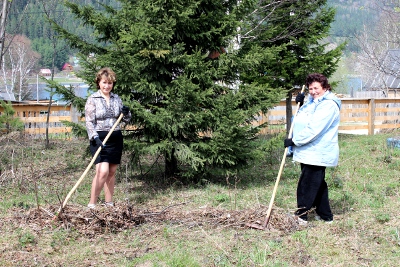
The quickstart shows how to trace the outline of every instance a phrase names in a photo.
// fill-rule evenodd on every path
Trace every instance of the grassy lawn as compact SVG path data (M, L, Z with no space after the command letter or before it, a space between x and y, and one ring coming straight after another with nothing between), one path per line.
M245 227L245 222L254 222L256 213L262 224L270 200L283 152L282 148L270 148L264 160L250 164L250 168L235 176L222 179L205 179L196 184L183 184L179 180L165 179L161 176L161 162L143 159L140 166L130 166L125 157L119 169L115 194L116 210L101 210L95 215L86 211L93 168L68 202L65 219L53 220L54 211L82 174L90 160L86 154L86 140L55 140L50 150L43 150L44 141L19 140L16 136L0 140L0 266L221 266L398 266L400 255L400 150L388 148L385 140L399 133L390 133L371 136L349 135L340 135L340 158L338 167L327 169L327 179L332 207L335 215L333 225L313 220L312 214L308 227L299 227L290 223L291 215L296 207L295 192L300 169L298 164L287 158L276 196L270 225L265 231ZM133 213L143 215L145 220L127 227L116 227L116 221L124 225L124 218L112 217L126 207L131 208ZM103 226L94 225L93 215L103 218Z

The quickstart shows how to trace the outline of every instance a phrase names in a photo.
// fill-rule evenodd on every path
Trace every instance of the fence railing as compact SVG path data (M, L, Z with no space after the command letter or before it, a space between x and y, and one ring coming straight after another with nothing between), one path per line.
M365 134L372 135L383 131L396 129L400 127L400 98L393 99L383 98L378 99L370 98L359 99L349 98L341 98L342 104L340 113L341 117L339 132L353 134ZM286 103L283 99L275 108L270 110L267 114L261 115L258 119L258 125L267 122L268 126L261 131L262 134L267 134L285 131L286 123ZM293 100L292 105L293 114L297 108L295 103Z
M15 113L14 117L20 118L24 124L25 128L25 133L32 135L37 136L45 134L46 130L48 107L48 103L13 103L12 107L14 108ZM74 110L70 105L62 105L52 104L50 111L49 121L49 125L48 134L54 134L69 133L73 129L64 125L61 121L73 121L75 122L81 119L80 118L79 113ZM0 113L3 113L3 108L0 106Z
M385 98L375 99L373 98L359 99L342 98L341 121L338 132L354 134L366 134L371 135L383 131L396 129L400 127L400 98L391 99ZM32 135L41 135L45 133L46 129L48 107L47 103L15 103L13 106L17 116L25 123L25 132ZM76 122L81 120L80 114L70 105L59 105L53 104L51 108L49 120L49 133L54 134L67 133L71 132L71 127L67 127L60 121L71 121ZM267 122L267 126L261 132L261 134L267 134L285 131L286 123L286 102L283 100L266 114L263 114L258 117L255 125L259 125L263 123ZM293 114L297 106L293 100L292 105ZM0 106L0 113L4 111Z

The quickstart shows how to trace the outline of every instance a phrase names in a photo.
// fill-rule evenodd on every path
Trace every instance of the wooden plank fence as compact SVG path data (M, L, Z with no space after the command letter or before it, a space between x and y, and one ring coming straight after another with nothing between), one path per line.
M338 132L354 134L366 134L371 135L386 130L392 130L400 127L400 98L391 99L385 98L366 98L362 99L346 98L342 98L341 121ZM14 103L13 106L17 116L25 123L25 133L32 135L41 135L45 133L48 107L47 103ZM49 120L49 133L54 134L67 133L71 132L71 128L62 124L63 120L76 122L82 120L79 113L69 105L59 105L53 104L51 108L51 114ZM281 132L285 131L286 121L286 111L285 100L283 100L266 114L260 115L254 125L259 125L267 121L268 125L261 132L261 134L267 134ZM293 113L297 109L294 100L292 105ZM0 106L0 113L4 110Z
M13 108L15 112L15 116L20 118L24 122L25 126L25 133L34 136L39 136L45 134L46 130L48 107L48 103L13 103ZM53 104L50 109L49 124L49 128L48 130L49 134L54 134L71 133L71 128L64 125L61 121L72 121L76 122L80 120L80 116L71 105L61 105ZM3 113L3 108L0 106L0 113Z
M400 98L393 99L385 98L376 99L372 98L357 99L351 98L341 98L342 106L340 114L341 116L341 122L339 128L339 132L353 134L365 134L372 135L387 130L391 130L400 128ZM261 131L262 134L267 134L285 131L286 123L286 103L283 99L275 108L271 110L265 115L260 116L258 119L258 125L267 121L268 126ZM295 103L293 100L292 105L293 114L297 108Z

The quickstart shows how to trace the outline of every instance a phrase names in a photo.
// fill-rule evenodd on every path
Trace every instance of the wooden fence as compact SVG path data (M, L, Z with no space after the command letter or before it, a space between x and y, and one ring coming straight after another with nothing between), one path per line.
M376 99L372 98L358 99L342 98L341 121L339 128L339 132L343 133L358 134L366 134L371 135L386 130L392 130L400 127L400 98L392 99L384 98ZM13 106L17 116L25 123L25 132L32 135L41 135L45 133L48 107L47 103L14 103ZM63 120L76 122L81 120L80 114L69 105L59 105L53 104L51 108L51 114L49 120L49 133L53 134L68 133L71 131L71 127L67 127L61 122ZM277 106L266 114L259 116L255 125L259 125L264 122L268 123L267 127L262 130L260 134L267 134L285 131L286 119L286 109L285 102L283 99ZM294 100L292 103L293 112L295 112L296 106ZM0 106L0 113L3 111Z
M25 127L25 133L35 136L39 136L45 134L46 130L48 107L48 103L13 103L13 108L15 112L15 117L19 117L24 123ZM80 116L71 105L61 105L53 104L50 109L49 124L49 128L48 130L49 134L58 134L67 133L71 132L71 128L64 125L61 121L71 121L76 122L80 120ZM0 106L0 113L3 113L3 108Z
M339 132L353 134L365 134L372 135L383 131L396 129L400 127L400 98L393 99L383 98L378 99L370 98L359 99L349 98L342 98L341 117L341 122L339 128ZM265 115L260 116L258 119L259 124L267 122L268 126L262 130L262 134L276 133L277 132L285 131L286 123L286 103L283 99L275 108L271 110ZM295 103L293 100L292 105L293 114L297 108Z

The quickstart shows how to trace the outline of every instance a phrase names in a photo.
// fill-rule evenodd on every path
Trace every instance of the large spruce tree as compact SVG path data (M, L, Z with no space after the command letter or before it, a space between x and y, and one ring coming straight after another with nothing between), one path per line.
M293 91L302 87L308 73L318 72L330 77L335 71L344 48L345 44L332 48L326 39L335 16L335 10L327 5L327 0L289 0L283 1L265 0L258 10L248 17L245 34L242 41L243 50L250 51L256 49L272 53L272 60L267 59L262 62L261 75L245 77L249 80L267 84L276 88L280 87L287 92L286 100L287 106L286 115L289 119L292 115L291 99ZM290 119L287 125L290 129Z
M253 124L259 112L265 112L283 97L279 91L249 80L245 82L240 81L241 75L253 76L258 75L265 53L260 51L249 54L241 53L235 42L241 22L252 6L252 1L220 0L140 0L136 1L120 0L121 7L116 9L106 5L100 10L67 2L67 6L75 13L77 17L95 29L96 43L90 43L59 27L55 26L60 34L69 41L72 46L80 51L82 64L85 70L79 75L94 87L93 80L96 72L100 67L109 66L117 72L117 83L114 91L121 96L125 104L131 108L133 115L132 124L136 127L132 134L136 156L148 153L159 154L165 156L165 174L169 176L178 174L185 175L204 174L207 170L214 169L226 171L234 170L247 164L257 154L253 141L259 131Z

